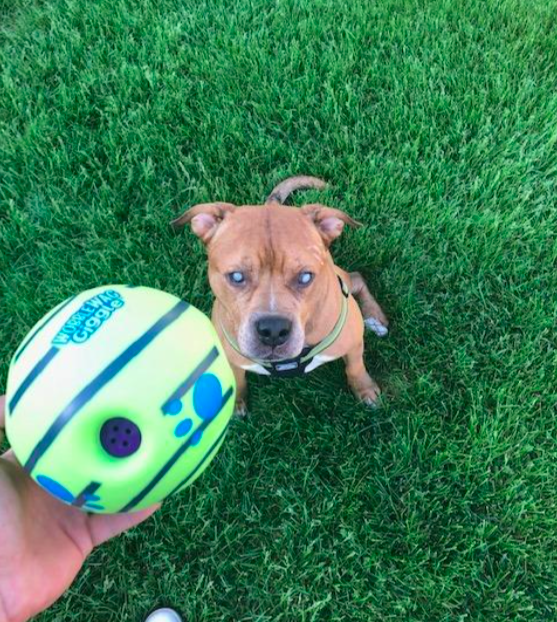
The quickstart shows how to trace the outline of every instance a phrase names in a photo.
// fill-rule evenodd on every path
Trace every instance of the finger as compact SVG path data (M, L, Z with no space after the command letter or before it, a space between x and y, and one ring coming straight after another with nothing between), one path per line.
M5 396L0 396L0 445L3 441L4 436L3 432L3 428L5 427Z
M93 546L97 546L109 539L137 525L149 518L154 512L160 508L160 503L144 510L137 512L125 514L101 515L103 514L94 515L89 518L89 525Z
M5 407L6 399L5 395L0 396L0 446L2 443L4 438L4 434L3 430L5 426ZM0 455L1 458L7 459L17 464L18 463L11 449L4 453Z

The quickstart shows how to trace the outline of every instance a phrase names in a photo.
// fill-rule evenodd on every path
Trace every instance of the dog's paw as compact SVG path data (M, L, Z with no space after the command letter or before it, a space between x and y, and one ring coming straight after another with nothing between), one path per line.
M235 402L234 416L240 419L244 419L248 414L248 411L246 402L244 399L240 399Z
M382 337L386 336L389 332L387 327L375 318L371 317L364 320L365 327L375 333L377 336Z
M358 397L362 403L371 408L375 409L379 407L381 391L378 387L373 388L369 388L359 392Z
M353 392L359 401L371 408L379 408L381 397L381 389L371 377L368 376L359 383L351 383L351 387Z

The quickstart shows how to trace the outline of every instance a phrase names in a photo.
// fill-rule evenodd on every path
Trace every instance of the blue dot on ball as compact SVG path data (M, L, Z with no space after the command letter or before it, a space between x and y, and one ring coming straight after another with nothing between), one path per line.
M191 446L196 446L200 441L202 437L202 430L198 430L192 435L191 440L190 442Z
M221 383L214 374L206 373L199 378L195 385L193 395L193 403L196 414L204 420L209 420L215 417L218 413L222 404L222 390Z
M180 413L182 409L183 405L181 401L178 399L174 399L168 403L165 408L165 414L169 415L174 416Z
M193 425L192 420L188 418L180 422L175 428L174 433L176 437L180 438L186 435L191 429Z
M70 503L73 502L74 498L73 494L61 484L55 480L47 476L43 475L38 475L36 479L39 484L42 487L50 493L66 503Z

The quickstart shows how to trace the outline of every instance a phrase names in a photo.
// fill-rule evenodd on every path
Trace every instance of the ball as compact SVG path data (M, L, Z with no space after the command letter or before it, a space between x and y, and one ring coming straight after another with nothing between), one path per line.
M127 512L143 509L188 486L202 473L218 451L226 434L233 411L236 391L234 377L216 333L209 319L193 306L167 293L146 287L113 285L85 291L61 303L36 324L16 351L9 367L6 398L6 432L13 451L25 470L39 485L62 501L88 512L106 513Z

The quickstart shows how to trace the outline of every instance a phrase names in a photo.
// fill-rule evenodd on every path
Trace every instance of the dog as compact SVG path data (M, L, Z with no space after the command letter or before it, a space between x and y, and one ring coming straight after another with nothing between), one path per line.
M330 252L331 243L341 235L345 225L357 227L362 225L340 210L318 204L310 204L297 208L283 205L294 190L326 188L325 182L314 177L298 176L287 179L274 188L264 205L241 206L220 202L195 205L171 223L176 230L189 223L193 232L205 245L208 253L208 273L210 285L215 296L212 319L234 372L237 384L236 413L246 415L246 371L268 375L289 376L308 373L322 364L343 357L348 383L356 396L367 405L375 406L381 391L368 373L363 360L365 326L380 336L388 334L388 320L359 272L348 273L335 265Z

